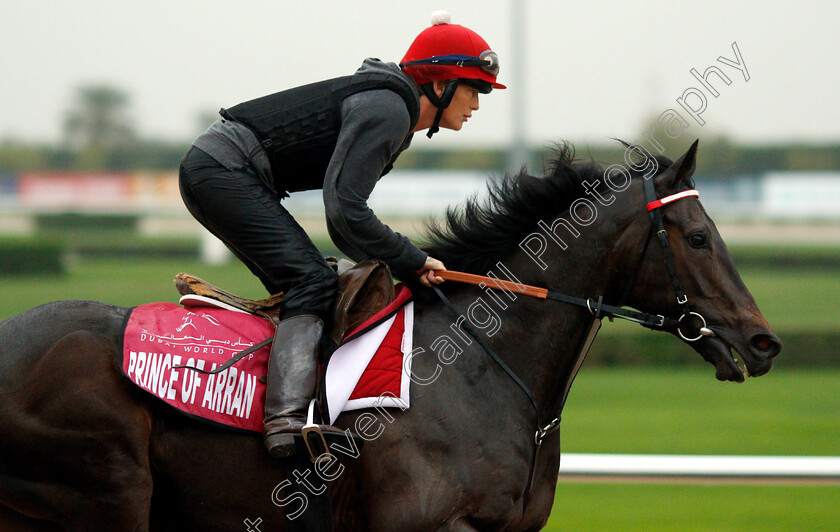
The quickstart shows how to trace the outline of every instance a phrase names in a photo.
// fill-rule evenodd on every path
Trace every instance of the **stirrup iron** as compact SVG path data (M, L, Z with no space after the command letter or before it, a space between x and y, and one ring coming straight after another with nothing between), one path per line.
M318 400L312 399L308 408L307 421L301 431L302 436L311 460L314 463L331 461L333 459L328 446L321 429L320 425L315 422L315 407Z

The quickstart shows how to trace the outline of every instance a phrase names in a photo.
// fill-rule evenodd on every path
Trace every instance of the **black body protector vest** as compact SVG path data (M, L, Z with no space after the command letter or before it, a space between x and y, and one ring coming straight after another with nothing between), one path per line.
M419 117L419 97L416 91L394 75L382 73L365 73L331 79L283 91L242 103L228 109L221 109L220 113L223 118L241 123L250 129L257 137L267 153L271 165L275 187L290 192L322 188L327 168L334 152L341 126L341 102L345 97L368 90L381 89L392 90L401 96L405 102L411 119L411 130L415 126Z

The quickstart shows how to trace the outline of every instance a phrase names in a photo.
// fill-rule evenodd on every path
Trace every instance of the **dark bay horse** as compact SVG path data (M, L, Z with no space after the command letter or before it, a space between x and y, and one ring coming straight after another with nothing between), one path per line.
M718 380L739 381L766 373L782 347L739 276L719 234L692 190L696 143L677 162L658 157L633 158L626 169L572 161L569 151L561 149L545 177L515 176L491 186L488 200L474 199L448 213L446 225L431 229L429 251L452 269L509 279L594 302L594 308L449 282L441 287L460 317L429 291L415 286L415 338L411 361L413 377L410 410L366 410L343 414L336 424L354 430L368 441L360 452L350 440L333 452L341 459L319 467L269 459L258 436L224 431L187 418L130 385L120 372L118 346L127 309L89 301L62 301L41 306L0 323L0 530L292 530L300 521L291 520L315 494L329 489L337 530L539 530L547 520L552 506L560 457L560 437L550 422L558 417L598 303L626 306L673 323L688 309L705 319L707 330L689 345L715 367ZM665 204L661 209L665 245L652 231L644 182ZM700 325L687 322L667 332L693 340ZM732 348L741 354L743 370L733 358Z

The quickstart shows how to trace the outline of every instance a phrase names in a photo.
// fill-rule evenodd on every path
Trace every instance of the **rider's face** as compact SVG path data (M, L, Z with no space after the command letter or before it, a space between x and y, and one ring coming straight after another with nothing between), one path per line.
M479 91L476 89L465 84L461 83L458 86L450 104L444 111L439 126L439 127L457 131L460 130L465 122L471 117L473 112L479 109Z

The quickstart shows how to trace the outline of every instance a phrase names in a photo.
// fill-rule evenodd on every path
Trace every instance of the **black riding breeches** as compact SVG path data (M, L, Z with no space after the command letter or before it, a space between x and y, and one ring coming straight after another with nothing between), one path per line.
M189 211L201 224L222 241L261 281L270 294L285 292L285 307L283 318L304 314L314 314L324 318L328 317L337 293L337 277L306 233L282 205L278 196L271 191L254 171L249 168L232 171L225 168L203 151L193 146L181 162L179 178L181 195Z

